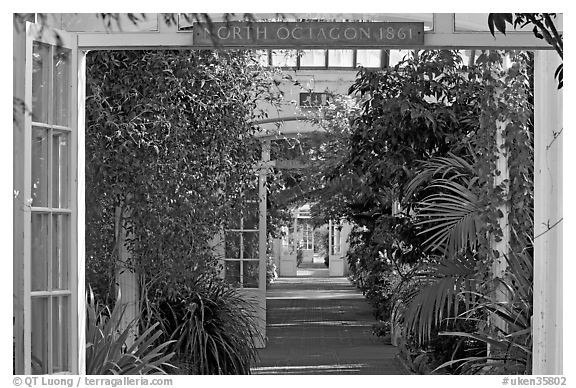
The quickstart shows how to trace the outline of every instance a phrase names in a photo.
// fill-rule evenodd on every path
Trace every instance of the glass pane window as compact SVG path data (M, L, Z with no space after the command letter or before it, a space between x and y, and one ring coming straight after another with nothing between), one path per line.
M31 370L32 374L45 374L49 373L48 362L48 310L48 304L49 298L45 297L33 297L31 303L31 325L32 329L31 334Z
M243 261L243 288L259 288L259 261Z
M71 50L64 48L56 47L54 51L54 56L53 61L54 65L53 78L53 124L64 126L69 126L69 99L71 87L70 68L71 54Z
M37 207L43 207L48 206L48 132L45 128L32 127L32 140L31 183L31 205Z
M49 248L48 244L49 240L49 228L48 223L49 219L49 215L43 214L32 213L31 218L32 223L31 228L31 291L39 291L48 290L48 268Z
M52 207L57 208L68 208L69 170L69 158L70 154L68 133L58 131L54 131L52 138Z
M48 123L49 95L49 86L50 63L51 59L50 55L51 49L49 45L34 41L32 55L32 121L44 123Z
M225 234L225 259L241 259L240 252L240 246L241 242L240 241L241 235L239 232L227 231Z
M231 213L227 221L227 227L230 229L240 229L241 227L241 210L239 207L235 207L231 209Z
M259 205L257 201L250 201L245 204L243 215L243 229L251 229L256 230L259 226L259 208L258 210Z
M337 225L332 225L331 228L332 228L331 232L332 242L332 250L331 254L335 255L341 253L341 232Z
M328 50L328 67L339 67L354 68L354 50Z
M381 61L382 55L381 50L357 50L356 66L360 66L368 68L380 68L382 64Z
M268 50L256 50L255 52L255 56L257 63L261 66L262 66L266 67L270 65L269 60L269 54Z
M280 67L295 67L297 64L297 54L296 50L273 50L272 53L272 65Z
M52 325L52 342L53 346L52 351L52 373L68 371L70 369L69 356L69 339L71 334L69 325L70 317L70 307L69 296L51 298L52 306L51 327Z
M52 215L52 258L51 256L52 264L52 279L51 290L64 290L69 288L69 263L70 259L69 252L69 238L70 234L69 225L69 216L60 214L61 215Z
M326 67L326 50L302 50L302 54L300 58L300 67Z
M240 287L241 283L241 279L240 268L241 261L225 261L225 278L232 286L236 287Z
M401 62L405 59L409 59L411 50L390 50L389 57L389 66L392 67Z
M302 245L303 249L307 249L308 250L313 249L313 240L312 229L310 225L306 223L303 227L303 236L302 240L303 244Z
M258 259L259 255L259 232L243 232L243 259Z

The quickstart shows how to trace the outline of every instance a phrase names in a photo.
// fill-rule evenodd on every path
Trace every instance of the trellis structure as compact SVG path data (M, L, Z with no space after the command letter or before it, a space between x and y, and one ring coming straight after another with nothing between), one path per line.
M178 25L166 23L161 15L149 17L143 27L149 31L97 32L85 15L53 14L47 18L44 28L34 24L14 25L14 98L25 103L29 110L15 111L13 139L14 155L14 257L14 329L16 374L69 372L81 374L85 372L84 239L84 136L85 60L88 50L153 49L196 49L192 30L178 30ZM562 206L562 91L557 90L554 72L560 60L547 44L529 32L510 33L494 37L488 32L455 30L456 14L432 14L428 21L431 28L425 29L422 43L408 47L427 49L522 49L535 51L535 219L533 353L533 374L561 374L563 346ZM265 266L266 258L265 201L261 201L259 237L260 283L254 294L265 307ZM337 14L325 17L335 19L386 20L387 16L374 14L356 15ZM44 354L48 362L39 367L32 356L32 348ZM263 199L266 173L264 168L260 174L260 192ZM32 244L32 239L45 235L45 245ZM269 160L269 147L263 146L263 161ZM404 48L397 45L389 47L380 43L372 48ZM36 271L38 265L46 267L47 273ZM47 326L37 325L40 319L50 322ZM55 37L52 28L61 29Z

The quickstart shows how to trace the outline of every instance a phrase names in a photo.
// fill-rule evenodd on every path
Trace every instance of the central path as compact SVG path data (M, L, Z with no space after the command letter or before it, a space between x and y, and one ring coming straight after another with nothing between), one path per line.
M371 308L361 293L345 278L328 278L328 269L316 264L302 264L297 277L277 279L269 288L267 294L267 347L259 351L260 361L251 372L255 374L404 374L402 367L396 358L397 349L372 334L372 325L377 322L373 317Z

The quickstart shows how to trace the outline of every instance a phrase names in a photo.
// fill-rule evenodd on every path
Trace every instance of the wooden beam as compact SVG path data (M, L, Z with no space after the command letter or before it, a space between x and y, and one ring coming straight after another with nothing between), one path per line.
M494 37L488 32L449 32L441 31L437 32L427 31L424 35L424 45L411 45L409 49L499 49L541 49L545 50L552 49L544 40L538 39L530 32L510 32L506 35L498 34ZM199 49L193 43L193 34L189 31L181 32L144 32L124 34L114 33L78 33L78 47L85 50L163 49ZM363 49L399 49L399 46L374 45ZM320 43L316 46L306 48L326 48ZM276 48L272 46L260 46L261 49ZM230 47L222 46L218 49L229 49ZM300 48L295 44L294 49ZM243 47L232 47L238 49Z
M561 61L555 52L535 52L534 89L534 164L534 264L533 329L533 356L532 373L538 375L550 375L563 374L563 193L563 137L562 133L563 125L563 93L557 89L557 82L554 78L554 72Z

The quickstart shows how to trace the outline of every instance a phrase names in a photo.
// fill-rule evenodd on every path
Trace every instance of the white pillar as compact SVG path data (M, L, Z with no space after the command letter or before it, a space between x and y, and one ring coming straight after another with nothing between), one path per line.
M509 205L505 204L498 207L504 216L499 219L499 225L502 232L501 241L492 241L492 249L499 251L499 257L494 260L492 267L494 276L499 278L502 277L507 267L507 263L504 255L508 255L510 239L510 226L508 220L510 210ZM505 185L503 196L507 195L509 188L507 182L509 178L508 157L504 148L505 139L503 134L509 121L502 122L497 120L496 125L496 142L498 150L498 157L496 163L496 168L499 172L494 181L494 186Z
M256 348L264 348L266 345L266 277L267 255L267 202L266 181L270 163L270 141L262 141L262 148L261 155L262 167L259 172L258 182L259 198L259 279L258 294L256 298L258 304L257 319L256 319L258 330L261 335L255 342Z
M497 208L502 212L503 217L499 219L499 227L502 232L501 241L491 240L492 249L499 253L499 257L495 259L492 265L493 274L495 278L501 278L504 274L507 267L507 263L504 256L508 255L510 239L510 226L508 220L510 210L509 205L505 203ZM496 120L496 142L497 152L496 169L499 173L494 178L494 186L497 187L503 185L503 197L507 196L509 189L508 181L509 179L508 154L504 148L505 142L504 132L510 122L507 118L506 121ZM504 54L503 63L501 70L506 72L510 67L510 59L509 54ZM499 301L504 301L508 298L502 293L505 287L499 287L495 296ZM508 92L507 87L503 86L496 91L496 101L500 100L500 96ZM501 319L496 319L496 324L502 328L503 322ZM495 74L496 78L500 75Z
M221 268L218 273L219 277L223 279L225 278L225 249L224 230L222 227L219 232L215 234L213 238L208 242L210 249L211 247L213 257L217 260Z
M294 214L293 231L293 250L297 255L298 248L298 244L299 240L298 231L297 226L298 228L297 216L299 215L298 214L297 210Z
M258 185L259 183L259 263L260 261L259 270L259 288L266 290L266 276L267 254L267 226L266 222L267 214L267 202L266 181L269 167L270 155L270 141L268 140L262 142L262 151L261 158L263 167L260 171Z
M333 254L333 247L332 249L333 241L333 225L331 220L330 220L328 225L329 235L329 240L328 238L329 243L328 248L328 252L329 256Z
M134 319L138 317L140 312L139 299L139 290L138 277L133 267L132 253L127 249L126 242L128 235L126 230L122 225L122 218L126 216L126 211L122 215L123 207L116 207L116 232L118 248L118 255L116 263L116 285L120 292L120 298L118 302L125 310L121 320L120 330L124 330ZM127 339L127 345L130 346L133 342L138 334L138 325L134 325L131 334Z
M534 103L535 107L534 122L534 150L535 158L534 181L534 293L533 338L533 357L532 370L533 374L563 374L563 369L563 266L562 241L563 223L562 166L563 140L562 129L563 100L562 91L557 90L557 82L554 78L554 73L561 60L555 51L535 51L534 90Z
M504 203L497 208L504 216L498 220L499 227L502 233L499 242L493 236L491 239L491 249L499 254L495 257L491 265L492 275L494 279L499 279L503 278L507 267L506 257L509 253L510 235L510 229L509 220L510 208L507 203ZM508 183L509 178L508 155L505 145L505 139L504 134L507 126L511 121L507 119L503 121L496 119L495 126L496 131L495 136L497 152L496 169L499 173L494 176L494 187L502 186L503 190L502 196L506 199L509 189ZM503 63L502 68L494 64L493 78L503 78L510 67L510 58L508 53L503 54ZM510 299L509 291L501 284L497 284L492 297L498 302L504 303ZM489 319L491 324L503 331L507 332L506 322L496 314L490 314ZM496 89L494 98L498 102L501 98L502 94L508 93L507 84ZM488 353L492 354L492 347L488 343Z
M494 279L502 279L508 266L506 258L509 254L510 242L510 227L509 222L510 206L506 203L499 206L498 208L504 216L498 220L499 225L502 235L499 241L492 240L491 245L493 250L498 252L499 256L494 258L491 268ZM500 173L495 176L494 183L495 187L504 185L503 197L507 196L509 189L508 181L509 177L508 157L504 146L505 142L504 133L509 121L500 121L496 120L496 144L498 149L498 153L496 163L496 168ZM493 298L497 301L503 303L510 300L510 294L504 285L498 284L494 291ZM491 314L490 319L491 323L505 332L507 332L507 324L502 318L495 314ZM491 352L491 346L488 344L488 351Z

